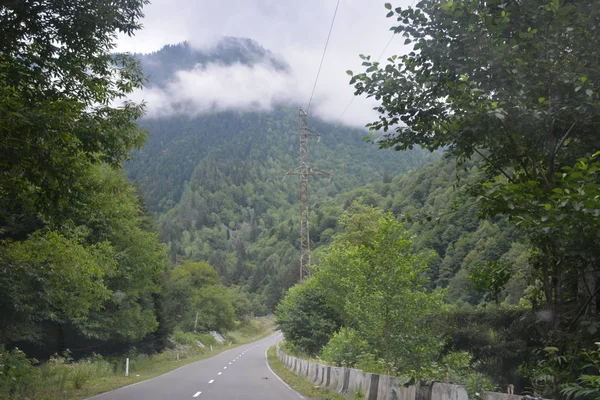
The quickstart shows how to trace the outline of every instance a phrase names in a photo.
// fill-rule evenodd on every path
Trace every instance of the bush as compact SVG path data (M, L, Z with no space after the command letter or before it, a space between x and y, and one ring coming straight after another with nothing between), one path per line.
M17 349L6 351L3 346L0 349L0 398L7 398L18 395L23 391L32 386L38 372L33 364L38 362L34 359L28 359L23 351Z
M200 347L197 342L200 342L205 345L206 345L204 336L207 335L202 335L192 332L183 332L181 329L177 328L170 337L178 344L195 348Z
M368 344L365 340L360 338L358 334L353 329L344 327L340 329L322 349L321 354L321 359L338 366L355 366L360 359L361 354L365 354L369 352L369 348ZM367 365L367 364L372 365L364 358L364 364Z
M285 297L277 307L276 314L278 328L282 331L287 340L299 346L302 350L310 355L316 355L332 336L341 326L341 317L328 303L325 297L325 288L319 287L315 279L311 279L304 283L295 286L290 289Z

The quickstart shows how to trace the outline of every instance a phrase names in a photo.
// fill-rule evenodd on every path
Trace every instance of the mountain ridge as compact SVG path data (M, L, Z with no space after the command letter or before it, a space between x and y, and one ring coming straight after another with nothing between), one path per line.
M162 87L172 78L177 71L184 70L189 70L210 64L231 65L237 63L248 65L264 64L269 66L275 70L284 72L289 71L289 66L285 61L250 38L224 36L209 46L203 47L195 47L188 41L167 45L156 51L148 53L137 53L131 54L140 62L144 71L148 78L148 87Z

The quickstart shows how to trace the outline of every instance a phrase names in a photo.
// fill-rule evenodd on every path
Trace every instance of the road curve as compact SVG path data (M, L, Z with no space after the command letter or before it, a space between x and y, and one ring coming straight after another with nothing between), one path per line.
M204 400L208 399L231 400L237 399L258 400L299 400L303 397L280 380L270 369L266 360L266 350L281 338L280 333L275 333L267 338L226 351L207 359L192 363L155 378L128 386L90 398L96 400L150 400L193 399Z

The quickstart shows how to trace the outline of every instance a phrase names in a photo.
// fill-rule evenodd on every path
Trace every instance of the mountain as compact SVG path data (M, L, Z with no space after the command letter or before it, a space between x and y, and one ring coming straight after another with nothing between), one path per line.
M178 44L165 46L158 51L146 54L137 53L133 56L140 61L145 74L148 78L148 86L163 86L177 71L188 70L212 63L227 65L238 63L249 65L266 64L277 70L285 71L290 68L285 62L253 40L246 38L224 37L212 46L205 48L195 47L186 41Z
M129 176L140 188L150 209L158 216L160 239L168 244L171 261L207 261L217 269L224 284L239 285L248 293L253 293L256 312L265 312L275 306L286 289L297 281L299 235L298 212L298 177L286 175L298 165L298 105L282 103L265 112L222 111L191 116L179 115L144 119L140 124L150 132L146 147L132 154L133 160L126 166ZM363 141L366 131L332 124L313 118L309 128L321 134L321 140L310 142L310 167L331 172L331 179L315 177L310 182L310 201L315 220L311 227L312 246L316 249L336 225L336 221L323 213L319 205L338 195L374 182L380 182L424 165L441 155L420 149L404 152L385 151ZM177 71L202 63L258 63L271 62L277 68L285 68L285 64L251 40L226 38L211 50L198 51L186 43L166 47L155 53L140 57L153 85L161 86Z

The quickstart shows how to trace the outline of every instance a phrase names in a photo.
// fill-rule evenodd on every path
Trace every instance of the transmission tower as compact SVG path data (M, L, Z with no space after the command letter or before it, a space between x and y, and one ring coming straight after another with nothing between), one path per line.
M288 175L298 175L299 179L300 195L299 199L300 207L300 281L310 278L311 274L310 259L310 243L309 220L309 203L308 180L310 175L322 175L331 177L331 173L311 168L308 162L308 142L310 137L316 137L320 139L320 134L309 130L307 120L307 114L301 107L299 110L299 160L298 167L293 171L288 173Z

